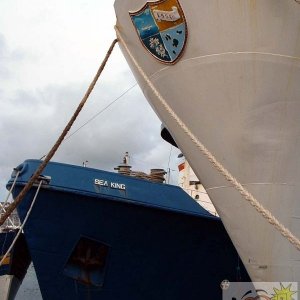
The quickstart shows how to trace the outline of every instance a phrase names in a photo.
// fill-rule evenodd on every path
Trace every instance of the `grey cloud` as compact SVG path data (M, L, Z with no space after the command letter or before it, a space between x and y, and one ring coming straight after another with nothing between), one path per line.
M82 7L78 9L76 4L70 1L62 5L61 1L56 1L58 5L48 5L46 12L44 5L25 5L24 9L28 9L16 22L14 27L9 26L15 14L15 7L10 7L11 17L7 18L6 22L0 33L0 133L1 137L0 166L0 200L5 195L5 183L9 179L12 168L28 158L39 158L48 152L69 120L85 92L91 78L84 78L94 66L92 60L88 60L86 54L99 56L99 60L106 51L106 45L115 35L113 28L114 21L113 4L105 1L88 1L87 14L82 14ZM137 87L133 89L89 123L89 120L118 97L126 90L134 85L135 81L117 47L113 54L88 101L70 132L74 132L84 124L88 123L63 143L52 160L80 165L88 159L88 166L107 170L111 170L120 162L125 151L129 151L133 167L145 171L153 167L167 168L170 151L170 146L160 138L160 122ZM99 11L106 11L111 7L111 16L105 14L99 19ZM77 15L83 18L79 27ZM60 16L66 16L66 22ZM97 58L95 69L99 63ZM81 35L90 32L85 36Z
M6 78L9 74L7 67L6 66L5 67L3 62L7 54L7 49L4 37L0 32L0 78Z
M9 79L12 75L12 73L10 70L11 64L18 63L22 62L26 57L26 56L25 52L19 49L15 49L11 51L9 49L5 39L4 35L0 33L0 76L1 80L5 80Z
M90 167L112 170L120 162L125 151L129 151L134 163L133 168L145 170L158 167L167 168L170 146L160 138L160 122L144 98L141 92L136 87L110 107L69 138L64 141L53 160L78 165L87 160ZM85 91L84 84L74 84L74 85L50 87L34 92L18 91L15 96L5 102L6 109L9 113L0 112L0 130L2 137L2 145L0 155L1 166L0 173L0 184L3 186L10 175L12 168L28 158L39 158L48 152L69 120ZM100 84L95 90L72 129L70 134L85 123L123 92L125 84L118 85L113 79L111 82ZM111 85L116 86L112 91Z

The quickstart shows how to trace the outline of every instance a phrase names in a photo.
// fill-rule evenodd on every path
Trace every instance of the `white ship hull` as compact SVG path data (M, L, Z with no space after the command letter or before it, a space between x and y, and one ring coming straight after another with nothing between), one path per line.
M187 21L188 35L186 48L180 60L174 65L165 65L153 58L142 45L133 25L128 12L138 10L145 4L144 0L116 0L115 7L117 18L117 27L129 50L165 100L191 131L240 182L268 209L288 228L299 238L300 234L300 138L300 5L294 0L215 0L180 1ZM175 140L203 184L215 206L253 281L300 281L300 252L245 201L242 197L214 168L163 107L134 65L125 48L121 45L123 52L148 100L160 118L172 134Z

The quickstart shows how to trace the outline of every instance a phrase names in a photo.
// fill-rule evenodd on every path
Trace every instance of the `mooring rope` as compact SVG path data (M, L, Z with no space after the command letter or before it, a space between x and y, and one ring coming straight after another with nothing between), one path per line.
M13 190L17 180L20 173L21 172L17 171L16 172L15 178L11 187L4 202L2 203L0 203L0 216L4 214L6 211L6 207L10 196ZM11 225L12 226L16 228L17 227L13 221L10 217L7 217L8 221Z
M20 173L17 169L16 173L15 178L11 187L9 190L8 194L5 200L2 204L2 207L5 211L5 207L8 201L13 189L15 185L17 180ZM0 212L1 215L2 211L2 209Z
M35 181L37 180L39 176L55 153L59 147L78 116L86 102L103 70L111 54L114 47L117 42L117 39L114 39L108 51L97 72L87 91L82 99L73 115L63 131L56 142L47 155L39 167L32 176L30 180L26 184L14 201L8 206L6 212L1 216L0 221L0 226L1 226L23 199L26 194L30 189Z
M17 240L23 229L25 225L32 210L34 204L39 193L41 186L43 182L43 178L42 180L40 180L37 190L33 199L31 203L30 207L27 212L24 220L22 224L18 230L18 232L15 237L10 246L2 258L0 262L0 267L1 267L6 258L9 254L17 241Z
M4 206L1 202L0 204L0 210L1 208L0 216L4 214L6 211ZM11 226L13 227L17 227L14 223L10 217L10 215L7 219ZM2 225L5 226L5 225L6 224ZM1 230L1 226L0 228Z
M17 170L15 177L15 178L11 187L4 202L0 203L0 216L4 214L3 213L7 212L6 211L6 209L5 209L7 205L9 198L15 185L18 178L20 172L18 171ZM8 216L8 219L12 226L14 226L14 224L10 218Z
M116 25L115 27L116 33L119 41L125 49L137 69L156 97L157 97L161 104L180 127L189 137L192 141L217 170L220 173L224 176L226 180L230 182L233 186L257 211L286 238L292 244L300 251L300 240L288 229L276 219L276 217L272 215L272 213L261 205L257 199L245 188L237 180L214 156L197 138L180 118L173 110L155 87L134 57L129 49Z

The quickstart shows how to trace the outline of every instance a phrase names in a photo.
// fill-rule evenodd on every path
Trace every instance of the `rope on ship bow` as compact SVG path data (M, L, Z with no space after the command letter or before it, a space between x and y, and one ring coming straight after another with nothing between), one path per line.
M273 226L275 227L277 231L289 241L296 249L300 251L300 239L297 237L287 228L268 210L234 177L201 142L192 132L188 126L187 126L170 106L151 81L150 79L139 64L131 52L122 36L122 35L117 26L115 26L115 30L120 44L121 43L124 48L138 71L150 88L161 104L167 112L173 119L177 124L187 135L192 141L200 151L209 161L212 165L227 181L231 183L234 188L240 193L245 200L249 202L254 209ZM300 0L296 0L296 2L300 3Z

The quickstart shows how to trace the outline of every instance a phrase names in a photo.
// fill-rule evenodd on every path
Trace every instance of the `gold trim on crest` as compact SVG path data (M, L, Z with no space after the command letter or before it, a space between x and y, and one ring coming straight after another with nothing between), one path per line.
M186 47L188 35L188 30L187 23L184 12L180 4L179 0L160 0L156 1L148 1L139 9L135 11L130 11L129 14L133 25L141 43L146 50L157 60L162 63L168 65L172 65L176 64L183 55ZM149 8L152 17L157 27L163 30L159 30L159 34L160 33L167 29L173 27L168 27L168 22L172 22L176 27L176 22L184 25L185 33L184 31L185 36L182 44L182 48L174 60L169 61L159 57L159 55L154 54L147 46L142 38L140 33L134 21L133 17L138 16L148 8ZM160 10L156 10L152 8L168 2L175 2L177 6L171 6L172 11ZM170 59L172 59L172 55L170 55L169 51L166 47L165 43L163 42L164 49L157 49L156 53L160 50L166 50ZM155 16L154 12L155 10Z

